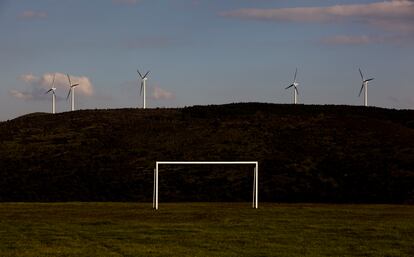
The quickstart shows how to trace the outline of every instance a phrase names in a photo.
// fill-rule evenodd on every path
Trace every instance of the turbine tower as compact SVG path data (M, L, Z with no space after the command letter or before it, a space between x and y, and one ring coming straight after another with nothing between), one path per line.
M373 80L374 80L374 78L366 79L365 80L362 72L360 68L359 70L361 77L362 81L362 85L359 93L359 97L360 97L363 90L364 90L364 106L368 106L368 83Z
M141 95L143 95L143 109L146 109L146 82L148 78L147 77L150 71L147 71L143 77L139 70L137 70L138 73L141 79L140 94Z
M51 92L52 92L52 113L55 114L56 112L56 96L55 92L56 88L54 87L55 75L54 73L53 78L53 79L51 87L45 94L47 94Z
M300 84L297 82L296 81L297 73L297 69L296 67L296 71L295 71L293 83L284 89L288 89L292 87L294 88L293 97L293 103L296 104L297 104L297 97L299 93L298 94L298 90L297 86Z
M69 91L66 99L68 100L68 99L71 94L71 111L74 111L75 109L74 105L75 99L74 95L75 87L79 85L79 83L75 84L72 84L69 74L67 74L68 79L69 83Z

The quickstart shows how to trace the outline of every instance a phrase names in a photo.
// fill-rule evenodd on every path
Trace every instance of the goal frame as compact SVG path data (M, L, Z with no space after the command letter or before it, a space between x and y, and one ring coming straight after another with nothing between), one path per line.
M258 161L156 161L156 166L154 170L154 178L153 201L153 209L158 210L158 194L159 188L158 183L159 179L159 166L162 165L254 165L253 191L253 198L252 207L257 210L258 206Z

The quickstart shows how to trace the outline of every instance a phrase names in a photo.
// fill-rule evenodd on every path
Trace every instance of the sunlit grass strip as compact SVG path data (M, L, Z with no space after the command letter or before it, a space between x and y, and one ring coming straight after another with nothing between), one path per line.
M0 256L412 256L414 249L414 206L388 205L343 205L295 204L262 204L260 209L247 208L250 203L185 203L175 204L165 203L159 211L152 210L150 204L116 203L65 203L47 204L25 203L0 204Z

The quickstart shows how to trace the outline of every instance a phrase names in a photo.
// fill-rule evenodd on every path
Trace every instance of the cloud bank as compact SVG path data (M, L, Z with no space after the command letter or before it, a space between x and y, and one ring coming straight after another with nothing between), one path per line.
M294 22L323 22L356 21L380 26L387 29L412 30L408 24L403 23L408 20L414 22L414 2L406 0L393 0L367 4L338 5L325 7L303 7L289 8L267 9L256 9L252 8L242 9L221 13L221 16L228 17L232 17L244 19L251 19L275 21Z
M66 74L60 73L46 73L39 77L32 74L24 74L19 77L19 80L25 83L27 88L21 91L17 90L10 90L9 94L17 99L38 101L39 100L44 100L50 98L44 93L51 87L53 79L53 75L55 74L55 80L54 87L57 87L56 93L59 99L63 99L66 95L69 89L69 84L68 79ZM93 85L88 77L84 76L76 76L70 75L72 83L79 83L79 85L76 89L76 94L78 94L86 96L90 96L94 94L94 89Z
M47 13L42 11L27 10L20 13L18 17L21 19L42 19L47 18L48 14Z
M156 100L170 100L175 98L175 95L173 93L161 88L158 86L154 86L152 92L152 98Z
M323 7L299 7L291 8L259 9L253 8L239 9L220 13L220 16L225 17L252 20L257 20L277 22L319 23L352 23L363 24L369 27L395 34L400 38L414 37L414 1L404 0L389 0L379 2L364 4L358 4L338 5ZM364 35L362 36L339 36L330 40L331 43L347 43L352 44L374 42L379 40Z

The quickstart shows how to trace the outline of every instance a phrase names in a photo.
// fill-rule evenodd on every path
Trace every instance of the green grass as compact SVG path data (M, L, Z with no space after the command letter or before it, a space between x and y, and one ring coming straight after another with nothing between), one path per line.
M153 211L150 204L116 203L63 203L49 204L27 203L1 203L0 208L0 256L196 256L414 256L414 206L388 205L367 205L261 204L258 210L251 209L249 204L217 203L161 204L158 211Z

